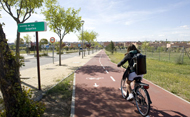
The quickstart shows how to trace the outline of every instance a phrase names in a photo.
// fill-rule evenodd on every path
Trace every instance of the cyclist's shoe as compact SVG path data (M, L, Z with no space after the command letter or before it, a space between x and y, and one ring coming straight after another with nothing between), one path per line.
M127 101L132 101L134 97L132 93L131 92L127 98Z

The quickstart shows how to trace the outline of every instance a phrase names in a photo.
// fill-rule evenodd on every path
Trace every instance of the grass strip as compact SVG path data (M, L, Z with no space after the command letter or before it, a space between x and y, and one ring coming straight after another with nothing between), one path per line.
M70 116L71 106L72 91L73 87L73 83L74 73L73 73L54 87L46 92L46 94L41 101L46 104L45 105L46 109L44 114L43 117L48 117L53 115L54 116L61 116L68 117Z

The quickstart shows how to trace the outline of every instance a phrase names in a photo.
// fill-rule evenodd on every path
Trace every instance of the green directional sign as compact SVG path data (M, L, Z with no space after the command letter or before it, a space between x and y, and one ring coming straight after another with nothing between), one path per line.
M30 23L24 23L18 24L18 32L32 32L43 31L47 31L47 26L46 22L32 22Z

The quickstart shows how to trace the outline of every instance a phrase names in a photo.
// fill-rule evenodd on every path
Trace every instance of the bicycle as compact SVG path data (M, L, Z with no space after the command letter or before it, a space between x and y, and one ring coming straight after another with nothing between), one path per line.
M142 78L140 77L136 77L136 79L135 77L133 81L135 82L131 82L133 83L136 82L135 83L134 87L130 87L132 88L132 93L133 93L137 108L139 112L142 116L147 116L149 114L150 108L150 104L152 103L148 92L147 90L149 87L149 85L141 82ZM124 99L126 99L127 98L129 94L126 87L126 77L124 80L122 77L121 84L121 92ZM123 67L126 69L126 68L124 65Z

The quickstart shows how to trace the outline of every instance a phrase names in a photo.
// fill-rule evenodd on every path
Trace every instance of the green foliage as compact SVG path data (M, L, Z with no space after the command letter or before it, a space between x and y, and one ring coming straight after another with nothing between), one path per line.
M0 0L0 3L2 7L0 7L13 18L17 24L19 23L23 23L31 17L32 13L34 13L34 12L36 8L40 8L43 4L41 4L45 1L43 0ZM16 33L17 31L17 37L18 43L16 47L16 54L19 54L19 49L20 39L20 35L17 30ZM18 62L18 57L17 60Z
M1 14L0 13L0 18L2 18ZM0 6L0 10L1 12L1 8Z
M56 51L59 51L60 47L60 42L56 42L58 43L55 43L56 49ZM63 46L64 48L66 44L62 42L61 46L61 50Z
M164 48L162 47L158 47L157 50L157 52L163 52L164 50Z
M53 88L46 93L49 94L53 94L57 93L62 94L62 97L65 98L70 98L72 95L72 87L71 89L72 85L72 81L74 77L74 74L70 75L69 77L65 79Z
M20 38L20 42L18 43L23 44L24 44L24 39L22 38ZM16 44L16 39L14 42L15 46Z
M30 43L31 39L31 36L29 34L25 34L27 35L23 37L27 44Z
M34 9L39 8L42 6L43 0L31 0L33 1L29 0L0 0L0 4L1 2L2 7L14 20L18 22L18 20L19 18L23 20L23 22L27 20L31 15L31 13L34 13ZM17 11L15 15L14 17L14 12L12 11Z
M27 91L25 87L23 87L22 95L21 93L19 93L17 98L18 100L16 101L20 102L19 105L16 106L20 109L15 108L15 110L11 110L14 112L15 111L19 112L18 113L16 116L13 112L12 114L13 116L18 117L41 117L43 114L45 109L45 105L43 103L39 102L34 102L34 101L30 99L32 95L32 93L30 89L28 90ZM1 117L6 117L6 110L3 110L0 114Z
M50 29L51 30L57 34L59 36L60 40L64 38L65 35L76 30L80 30L81 25L82 25L80 21L81 21L81 17L79 16L78 16L80 9L78 10L72 9L74 8L69 8L66 10L59 5L57 5L57 1L55 0L46 0L45 4L46 8L43 9L42 12L44 15L48 25Z
M69 34L71 32L75 32L77 30L79 31L82 25L81 22L81 16L78 16L80 11L80 9L76 10L73 8L69 8L66 10L62 7L59 5L57 5L57 0L46 0L45 5L46 9L45 7L42 11L42 14L44 14L45 18L50 29L51 30L56 33L59 37L60 38L60 42L61 43L65 35ZM60 45L59 58L59 65L61 65L61 48L62 48L61 44Z
M48 40L44 38L42 38L39 43L40 43L40 45L48 44Z
M86 31L80 32L80 34L76 36L77 36L79 41L82 41L82 39L83 39L83 42L88 42L90 44L90 43L94 43L96 38L97 38L98 35L99 34L93 31L90 32L86 30ZM82 38L83 37L83 38Z
M141 49L146 50L149 45L149 43L147 42L143 42L141 48Z
M27 46L26 51L26 53L30 53L29 45L28 45L31 41L31 37L28 33L27 35L23 37L26 42Z
M67 51L70 49L68 48L70 47L66 46L63 48Z
M183 64L183 58L181 56L181 55L177 57L175 63L178 64Z
M43 54L39 54L39 57L44 56L48 56L48 54L44 53ZM37 57L37 55L34 56Z

